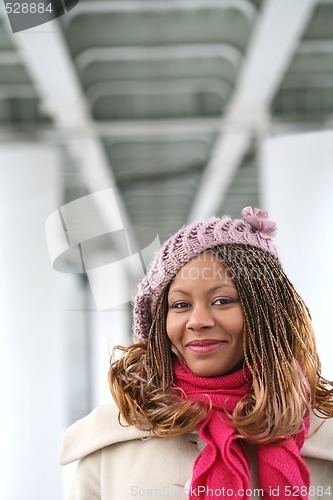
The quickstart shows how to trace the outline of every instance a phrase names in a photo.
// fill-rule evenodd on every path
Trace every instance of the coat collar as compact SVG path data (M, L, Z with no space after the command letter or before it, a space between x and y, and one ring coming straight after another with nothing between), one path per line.
M140 430L134 426L130 426L122 421L118 422L118 407L113 403L97 408L87 416L73 424L66 432L63 439L60 454L60 463L63 465L76 461L100 449L119 442L134 440L138 440L152 436L151 432ZM323 420L311 414L311 424L309 434L301 451L301 456L323 459L333 461L333 419Z
M118 422L118 407L113 403L98 407L85 417L74 423L66 432L63 439L60 451L60 464L65 465L80 459L98 450L110 445L120 442L146 438L152 435L149 431L142 431L134 426L130 426L123 421Z

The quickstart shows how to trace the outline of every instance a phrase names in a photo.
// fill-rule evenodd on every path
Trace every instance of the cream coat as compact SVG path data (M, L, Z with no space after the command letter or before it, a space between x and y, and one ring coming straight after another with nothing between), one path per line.
M139 430L133 426L121 426L118 421L118 409L113 403L98 408L86 417L73 424L67 431L63 440L59 461L63 465L79 460L78 466L69 496L69 500L106 500L161 499L184 500L188 497L184 486L190 479L194 461L203 446L197 434L191 433L168 440L154 437L148 440L149 433ZM311 438L311 434L321 425L322 420L314 417L311 424L310 434L302 450L302 454L309 467L313 489L309 495L309 500L329 498L333 499L333 419L325 421ZM253 449L249 449L251 465L252 499L258 499L261 495L255 477L255 455ZM290 493L274 492L277 499L292 497L293 491L291 488Z

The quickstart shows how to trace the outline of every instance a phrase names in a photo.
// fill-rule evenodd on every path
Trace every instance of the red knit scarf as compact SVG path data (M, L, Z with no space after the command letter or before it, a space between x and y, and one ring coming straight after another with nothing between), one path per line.
M189 497L191 500L224 497L234 499L250 499L250 485L249 460L241 439L236 437L234 428L229 424L230 419L225 412L232 413L236 405L251 389L251 373L246 368L245 377L243 369L227 375L208 378L197 376L185 365L176 360L174 364L174 384L183 390L187 397L213 404L207 419L199 426L199 435L207 444L195 461L194 466ZM308 418L304 430L294 437L289 437L278 445L257 445L259 486L264 492L261 498L268 499L285 498L291 495L306 500L308 497L307 492L310 482L308 469L300 456L300 450L303 445L308 428Z

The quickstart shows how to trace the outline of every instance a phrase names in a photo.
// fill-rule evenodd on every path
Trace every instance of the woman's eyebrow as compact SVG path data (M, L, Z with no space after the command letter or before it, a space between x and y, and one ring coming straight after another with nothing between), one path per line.
M226 287L231 288L236 288L233 284L225 283L215 286L213 286L206 291L210 293ZM190 294L190 292L188 292L179 288L174 288L176 289L170 289L169 291L169 295L173 294L174 293L178 293L189 296Z
M189 293L183 290L176 288L178 289L175 289L169 290L169 295L170 295L174 293L179 293L185 295L189 295Z

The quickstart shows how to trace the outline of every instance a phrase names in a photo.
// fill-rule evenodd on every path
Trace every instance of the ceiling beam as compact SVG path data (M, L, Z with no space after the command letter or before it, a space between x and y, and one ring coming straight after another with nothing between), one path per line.
M305 89L308 91L314 90L320 88L320 89L327 88L333 88L333 80L331 71L326 73L303 73L293 74L289 75L285 78L281 87L282 90L288 89Z
M113 121L91 122L88 127L83 124L78 126L65 129L44 124L27 124L24 129L12 128L8 126L0 126L0 140L6 141L29 140L39 140L45 143L64 144L70 137L74 138L78 138L84 135L86 139L89 136L95 137L97 136L117 142L146 141L159 139L170 140L189 138L190 139L194 138L199 141L203 141L212 135L223 130L224 122L219 118L206 118L153 120L121 121Z
M111 138L128 140L141 138L172 137L198 136L202 139L204 135L209 135L220 131L224 126L224 122L219 118L200 118L180 119L175 118L171 119L159 120L160 119L152 120L124 121L114 122L102 122L99 124L95 124L102 136Z
M47 144L62 145L68 141L69 136L77 138L84 134L86 138L90 133L93 137L97 135L108 140L113 144L123 144L135 142L172 141L196 140L203 143L209 141L212 134L217 133L221 134L223 130L230 130L221 118L204 118L202 119L178 119L108 122L93 123L87 128L78 127L64 130L45 124L28 124L19 130L15 127L5 126L0 126L0 141L4 142L31 141L39 141ZM314 123L317 129L332 129L332 116L327 115L325 119L318 119L318 122L307 123L301 121L287 122L280 122L276 117L270 128L276 130L313 130ZM241 129L242 123L237 124L237 130ZM243 128L247 130L247 124L244 124Z
M305 29L317 4L317 0L306 0L290 2L290 0L267 0L264 4L262 12L257 22L235 90L224 118L226 129L217 139L189 214L188 221L209 217L219 209L232 180L246 152L250 146L254 134L265 127L269 107Z
M322 39L320 40L308 40L301 42L297 50L298 54L311 54L309 55L318 54L333 53L333 40L329 39Z
M81 88L57 20L47 23L47 28L43 25L13 34L12 39L18 51L20 59L24 64L29 74L35 88L41 100L44 111L50 115L56 126L66 138L65 141L74 163L81 174L88 191L92 193L111 187L115 196L124 227L130 227L130 221L122 199L117 188L111 167L99 138L92 134L92 123ZM100 215L102 219L110 218L110 213L103 213L103 206L100 205ZM70 133L74 130L79 128L83 132L79 135ZM7 21L7 29L10 34L11 29Z
M160 61L168 61L196 59L209 59L216 58L226 60L232 64L235 70L238 68L242 55L239 49L229 44L179 44L172 46L163 46L149 47L151 46L137 47L133 46L129 47L102 47L86 49L75 58L75 63L81 72L92 63L105 62Z
M256 8L252 2L248 0L157 0L123 0L101 1L95 0L91 2L80 2L75 8L68 12L65 21L67 22L73 18L82 14L107 13L125 13L167 11L201 10L220 9L232 9L240 11L248 20L248 22L253 22L257 12Z
M34 88L31 84L6 84L0 86L0 99L17 98L38 98L38 94Z
M141 96L164 95L191 94L201 92L209 93L217 95L221 98L225 100L230 91L230 85L221 79L213 78L189 78L187 79L164 79L159 81L141 80L101 82L91 85L86 91L87 98L93 104L102 97L117 96Z

